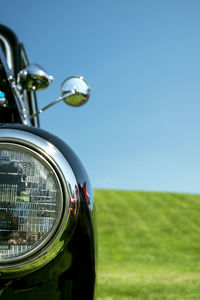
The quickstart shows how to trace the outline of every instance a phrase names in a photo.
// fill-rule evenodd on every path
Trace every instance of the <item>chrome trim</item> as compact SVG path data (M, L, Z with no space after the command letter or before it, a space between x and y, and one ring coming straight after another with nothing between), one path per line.
M29 63L28 57L26 53L25 48L23 43L20 43L21 55L23 61L25 66L27 66Z
M70 239L79 211L79 204L80 200L78 190L78 185L74 173L66 159L63 155L54 145L43 138L31 133L16 129L2 129L0 131L0 142L7 143L15 143L27 147L31 149L46 159L50 163L60 179L63 191L64 203L64 213L59 226L53 237L37 252L23 260L7 264L5 263L0 263L1 278L12 276L17 271L20 277L20 270L25 275L42 267L52 260L63 248L64 244L63 233L67 234L67 239Z
M12 69L13 63L13 56L11 50L10 52L10 47L9 43L6 39L6 38L1 35L0 34L0 39L1 39L5 46L6 52L6 60L9 68L13 73L13 67Z
M18 89L14 78L12 77L14 76L9 76L8 79L10 83L13 93L15 98L19 113L21 117L22 124L30 126L31 125L30 121L28 117L27 110L23 101L20 94Z
M61 200L60 198L62 210L56 218L57 219L51 230L47 235L43 241L34 248L24 254L20 256L9 258L11 259L8 258L2 261L0 259L0 264L3 263L10 263L25 259L41 249L46 243L50 240L57 229L62 217L64 208L63 193L60 180L59 179L57 173L50 163L46 160L44 156L29 147L22 145L19 143L15 142L15 143L11 142L7 142L1 141L1 137L0 140L0 149L1 151L1 146L4 147L18 149L23 151L24 150L30 153L35 157L42 163L50 170L54 173L54 178L57 182L61 196ZM65 204L65 208L67 209L67 207Z
M40 66L37 64L31 64L19 71L17 78L17 84L20 90L24 90L24 89L33 91L37 91L42 90L47 88L54 79L52 75L48 75L44 69Z
M32 107L32 112L33 114L37 112L37 109L36 100L37 102L35 92L30 92L31 101ZM34 117L33 119L34 123L34 127L39 127L39 121L38 117ZM29 115L30 117L30 114Z
M23 90L23 99L28 111L29 117L31 114L30 107L32 110L32 114L35 114L37 111L36 106L37 108L36 103L36 97L35 92L31 91ZM39 121L37 116L35 117L33 117L33 126L39 128ZM28 101L28 100L30 99L30 105ZM30 119L32 119L31 116ZM31 103L31 108L30 106Z
M64 100L62 99L64 98L60 97L59 98L52 102L47 105L34 114L33 113L30 117L30 119L32 119L36 117L47 109L56 104ZM68 94L68 97L73 95L75 93L71 92L73 93Z
M26 109L23 101L17 88L16 83L11 71L8 66L5 56L1 47L0 48L0 58L4 67L7 77L7 78L11 85L11 87L16 104L21 120L22 124L31 126L31 124L27 114L27 110Z
M63 101L67 104L75 107L80 106L86 103L88 100L90 96L90 88L86 80L81 76L72 76L70 77L65 79L62 83L60 89L60 97L54 101L44 107L37 112L32 114L30 117L31 120L36 117L44 111L54 105L62 101Z
M60 87L60 94L66 104L73 106L80 106L86 103L88 100L90 96L90 88L88 82L81 76L71 76L63 81Z
M35 114L37 112L37 108L36 101L37 101L35 92L31 91L27 92L28 91L24 90L22 92L22 97L25 103L26 108L27 106L29 117L31 114ZM29 62L28 57L25 50L23 43L20 43L21 54L22 60L25 66L29 65ZM39 126L39 121L38 117L34 117L32 121L34 126L38 128ZM28 102L28 98L30 98L30 103Z

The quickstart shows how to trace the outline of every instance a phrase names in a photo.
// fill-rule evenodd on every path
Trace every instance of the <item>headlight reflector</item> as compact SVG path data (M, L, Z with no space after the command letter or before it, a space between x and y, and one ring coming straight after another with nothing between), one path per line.
M60 182L55 171L47 160L39 154L32 150L24 146L10 143L0 143L0 262L7 262L24 258L30 255L47 243L56 230L61 219L63 208L63 197Z

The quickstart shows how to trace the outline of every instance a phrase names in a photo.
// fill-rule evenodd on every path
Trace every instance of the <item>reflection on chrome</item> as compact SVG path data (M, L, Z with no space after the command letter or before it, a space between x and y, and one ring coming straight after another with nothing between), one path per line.
M47 164L37 158L36 155L25 148L9 144L1 144L0 147L0 233L1 240L0 245L0 260L19 256L34 248L46 238L57 225L61 217L62 205L60 188L56 178L52 171ZM22 244L24 247L18 246Z
M26 264L28 270L38 269L44 265L59 253L63 246L63 233L66 241L71 237L79 211L79 191L77 181L71 168L63 154L52 144L43 138L29 132L22 131L17 129L1 129L0 134L0 177L3 175L0 187L0 234L1 238L0 249L0 272L20 270L22 264Z

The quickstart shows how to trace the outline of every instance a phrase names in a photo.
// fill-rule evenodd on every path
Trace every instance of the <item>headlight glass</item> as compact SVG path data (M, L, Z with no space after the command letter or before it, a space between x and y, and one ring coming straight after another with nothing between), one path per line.
M23 146L5 143L0 145L0 262L19 259L29 256L43 246L50 238L56 230L61 219L63 207L63 199L62 192L59 180L54 170L49 163L45 159L35 152Z

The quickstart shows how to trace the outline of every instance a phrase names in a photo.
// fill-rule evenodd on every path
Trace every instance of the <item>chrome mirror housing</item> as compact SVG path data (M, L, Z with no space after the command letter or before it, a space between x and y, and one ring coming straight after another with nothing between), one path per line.
M47 109L56 104L62 101L71 106L77 107L82 105L86 103L88 100L90 96L90 88L86 80L81 76L71 76L63 81L60 88L60 97L47 105L34 114L30 116L30 120L31 119L37 116Z
M90 94L90 88L86 80L81 76L71 76L63 81L60 88L60 95L63 101L67 104L71 106L80 106L84 104L88 101Z
M39 65L35 64L31 64L19 72L17 80L17 82L19 89L23 89L28 90L37 91L41 90L46 89L53 80L53 76L47 74L45 70L40 67Z

